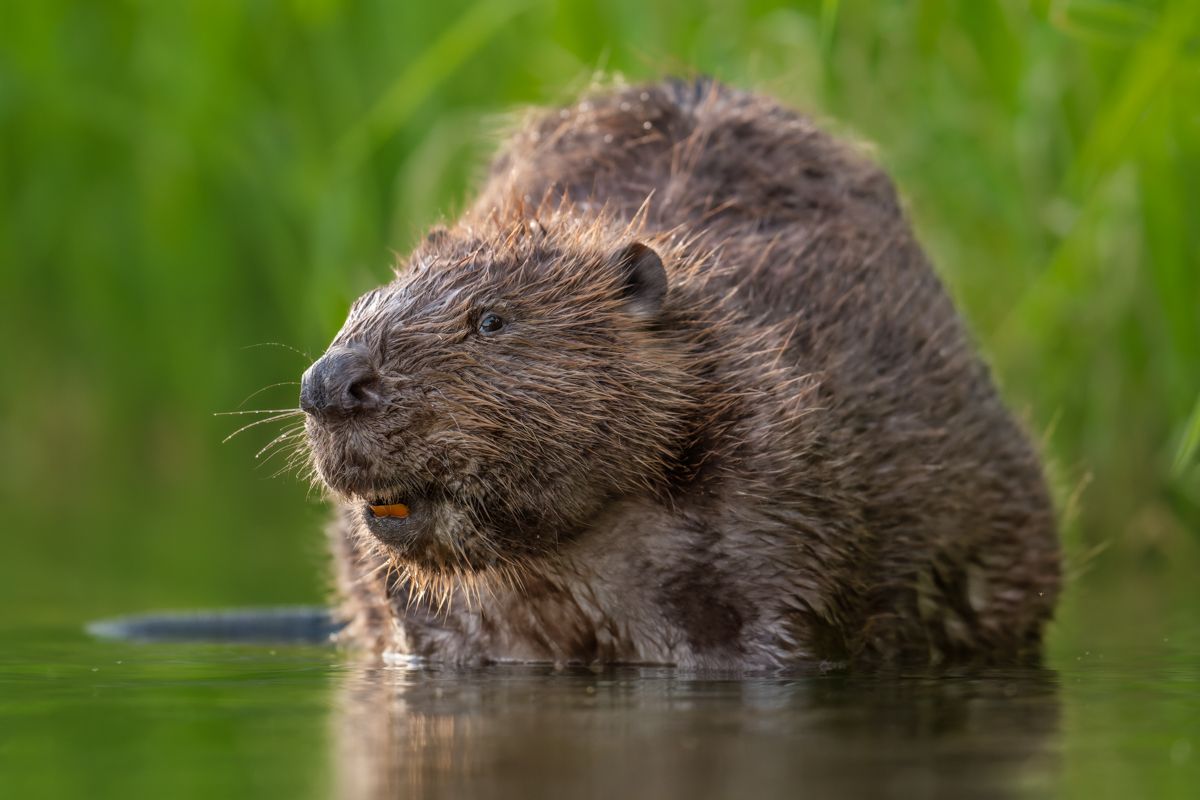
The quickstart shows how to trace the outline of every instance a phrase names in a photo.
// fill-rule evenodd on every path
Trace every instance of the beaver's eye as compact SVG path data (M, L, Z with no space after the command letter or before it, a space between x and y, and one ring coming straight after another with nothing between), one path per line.
M481 318L478 327L478 332L482 335L488 336L496 333L504 327L504 320L498 315L492 312L487 312Z

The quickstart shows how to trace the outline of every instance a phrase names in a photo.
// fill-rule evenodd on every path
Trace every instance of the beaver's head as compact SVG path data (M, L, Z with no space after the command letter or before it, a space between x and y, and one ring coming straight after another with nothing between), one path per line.
M656 251L639 242L566 228L559 238L527 222L505 237L477 238L469 230L431 234L394 281L359 298L327 352L304 375L300 394L317 473L339 498L358 507L364 525L397 563L436 574L514 565L551 552L582 532L613 502L658 491L686 444L688 419L694 405L686 341L672 328L667 272Z

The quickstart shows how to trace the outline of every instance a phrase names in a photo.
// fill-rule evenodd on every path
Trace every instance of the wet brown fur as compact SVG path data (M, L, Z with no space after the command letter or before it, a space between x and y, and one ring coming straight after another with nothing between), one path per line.
M503 148L475 205L455 225L432 232L390 283L358 300L334 345L364 347L381 373L386 406L361 419L307 423L314 464L342 507L333 533L349 641L444 661L653 662L696 668L774 668L816 663L1004 661L1035 657L1060 584L1054 516L1037 457L1000 400L959 319L910 230L889 180L876 166L769 99L698 80L599 91L569 109L534 113ZM390 491L428 496L436 522L431 540L389 551L369 536L360 520L363 499ZM661 308L634 308L613 255L635 241L651 246L666 266L669 289ZM500 311L511 324L497 336L482 339L474 328L484 311Z

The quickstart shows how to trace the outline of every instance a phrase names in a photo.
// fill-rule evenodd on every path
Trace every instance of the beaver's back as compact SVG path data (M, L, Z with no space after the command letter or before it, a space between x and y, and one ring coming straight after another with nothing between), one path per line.
M477 214L521 198L534 206L544 197L564 197L585 213L603 210L624 221L643 216L646 233L671 233L693 241L695 249L712 249L722 268L705 277L713 293L732 292L733 300L753 322L794 326L789 353L814 370L836 361L841 371L863 368L862 380L871 380L879 371L911 367L911 353L933 339L940 352L963 350L966 364L975 365L954 309L912 235L889 179L878 167L815 127L809 120L762 97L703 80L670 82L595 96L568 109L542 114L517 133L493 165L491 178L474 207ZM894 351L899 340L913 340L903 353Z
M644 208L648 231L676 231L703 246L716 247L736 266L736 287L747 308L774 316L790 315L816 298L842 293L821 287L835 270L841 286L850 286L874 270L881 255L907 243L907 228L888 177L874 165L814 127L810 121L764 98L702 79L666 83L595 96L567 109L536 117L514 137L492 166L492 178L475 206L479 211L523 197L535 203L545 196L564 196L582 209L604 209L619 219L632 219ZM920 263L913 274L928 273ZM905 268L890 261L889 270Z
M894 648L912 632L896 632L896 617L917 617L940 631L933 646L952 649L980 631L1007 647L1036 639L1053 606L1058 584L1058 556L1053 512L1036 453L1004 408L948 297L916 242L887 177L869 161L770 100L701 80L677 81L597 95L565 110L538 116L517 133L497 160L473 213L522 200L534 207L545 196L562 195L583 213L606 211L622 221L643 214L646 234L676 235L714 253L720 268L705 276L673 275L672 280L698 280L741 310L746 326L781 332L775 346L797 374L814 374L820 381L805 445L830 453L830 490L856 493L872 544L864 625L879 641L862 645Z

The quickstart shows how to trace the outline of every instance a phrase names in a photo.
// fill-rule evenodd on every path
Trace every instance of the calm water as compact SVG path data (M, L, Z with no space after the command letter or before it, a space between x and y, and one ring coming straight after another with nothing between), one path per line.
M131 644L91 640L76 627L30 629L10 624L0 638L0 797L561 797L777 796L1114 797L1200 797L1200 651L1190 585L1168 591L1151 583L1117 590L1079 589L1070 597L1044 669L930 676L800 676L740 679L683 675L669 670L628 668L602 672L515 668L463 671L363 664L327 648Z

